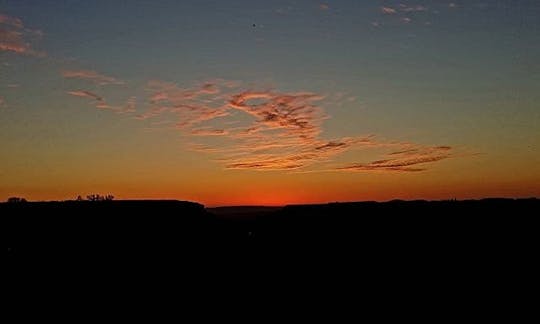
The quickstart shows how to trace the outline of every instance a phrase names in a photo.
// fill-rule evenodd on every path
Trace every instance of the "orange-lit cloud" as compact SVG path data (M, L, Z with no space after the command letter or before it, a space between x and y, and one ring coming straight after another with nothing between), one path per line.
M103 102L103 98L94 93L93 93L89 91L79 90L75 90L77 91L68 91L67 93L73 96L84 98L88 98L101 102Z
M19 54L35 56L44 56L45 52L39 52L34 50L31 45L29 39L32 35L36 35L36 31L25 29L22 20L18 18L9 16L4 14L0 14L0 51L12 52Z
M434 162L440 157L448 155L448 147L427 148L409 143L377 141L374 135L326 139L321 136L323 123L329 117L323 108L322 103L340 104L334 99L349 100L347 96L333 96L331 100L323 95L309 92L282 92L271 90L244 90L241 84L220 80L203 83L194 87L184 88L169 82L155 80L147 83L149 92L147 109L134 118L141 120L154 119L153 126L158 123L170 129L170 121L175 123L174 128L181 132L190 140L188 145L192 150L213 155L215 161L223 165L226 169L265 170L288 170L327 171L322 165L332 162L335 157L350 150L361 150L379 148L394 149L384 163L380 160L371 163L337 167L342 171L412 171L413 165ZM219 137L219 144L214 144L212 139Z
M91 70L67 70L62 72L62 76L66 78L74 78L88 80L97 83L101 85L114 84L123 84L123 82L113 77L107 76Z
M239 169L260 171L277 170L299 170L309 172L328 171L328 164L333 162L337 156L352 150L384 149L389 150L384 157L371 162L332 167L334 171L420 171L425 169L425 164L436 162L451 156L449 146L428 147L397 141L380 141L373 135L352 136L328 139L322 136L324 121L329 117L322 105L326 104L339 105L339 100L351 101L347 95L327 96L310 92L283 92L275 90L245 90L241 84L222 80L215 80L184 88L173 83L154 80L147 83L148 98L143 110L133 118L143 121L150 120L151 129L164 128L181 132L187 140L188 146L192 150L212 155L214 160L226 169ZM88 90L67 91L70 95L93 100L97 108L106 109L123 114L136 113L136 99L132 96L124 106L111 106L100 96Z
M425 164L431 163L447 159L452 157L451 150L452 148L448 146L424 147L419 146L414 148L400 151L392 152L388 154L386 159L372 161L367 163L358 163L336 168L336 170L345 171L383 171L412 172L425 171L427 168Z
M15 17L11 17L4 14L0 14L0 24L14 27L18 29L23 29L24 27L23 23L21 19Z
M235 84L222 80L210 81L191 88L182 88L172 83L156 80L148 81L149 100L150 108L135 118L144 119L155 118L167 113L170 116L176 116L178 121L176 125L179 129L189 129L200 123L229 115L222 92Z
M191 130L191 134L197 136L220 136L227 135L228 133L226 130L222 129L212 129L202 128L200 129L195 129Z

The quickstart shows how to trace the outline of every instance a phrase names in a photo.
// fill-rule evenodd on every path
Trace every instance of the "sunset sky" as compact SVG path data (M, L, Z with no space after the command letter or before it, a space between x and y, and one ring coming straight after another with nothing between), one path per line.
M31 200L64 200L93 193L112 194L118 199L176 199L196 201L208 205L272 205L340 201L540 196L540 0L396 1L370 0L315 1L219 0L138 0L122 1L100 0L0 0L0 201L16 195Z

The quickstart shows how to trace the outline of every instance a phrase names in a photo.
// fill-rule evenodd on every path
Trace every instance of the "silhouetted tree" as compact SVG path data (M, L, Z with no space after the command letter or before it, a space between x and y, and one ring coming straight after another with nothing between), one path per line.
M28 201L24 198L16 197L12 197L8 198L7 202L10 203L25 203Z
M114 198L114 196L109 194L110 195L103 196L99 194L90 194L92 195L88 195L87 198L88 201L112 201Z
M98 201L102 200L100 195L98 194L90 194L92 195L87 195L87 200L90 201Z
M83 201L83 198L79 195L76 200L77 201Z

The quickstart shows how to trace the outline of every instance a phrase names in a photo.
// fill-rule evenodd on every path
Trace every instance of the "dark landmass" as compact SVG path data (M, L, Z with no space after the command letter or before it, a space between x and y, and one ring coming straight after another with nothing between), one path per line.
M0 213L6 227L9 259L22 258L42 263L51 260L109 262L115 264L138 261L174 263L179 260L222 258L232 254L240 254L249 260L278 251L283 258L288 256L292 258L308 256L337 258L341 255L348 255L348 259L383 263L415 260L468 260L472 262L498 255L521 256L533 246L540 203L538 199L486 199L466 201L408 201L340 203L286 206L282 208L268 207L239 207L205 208L201 204L179 201L108 201L96 202L84 201L5 203L0 204Z
M263 216L272 214L283 209L283 207L254 206L228 206L226 207L219 207L207 208L207 211L212 214L221 219L225 219L233 221L244 220L254 220Z

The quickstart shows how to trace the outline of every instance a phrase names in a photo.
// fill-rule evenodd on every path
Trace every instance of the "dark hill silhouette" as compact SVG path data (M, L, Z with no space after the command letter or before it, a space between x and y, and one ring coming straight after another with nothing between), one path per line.
M8 246L16 248L17 253L11 253L29 258L62 258L83 259L87 258L102 259L111 259L134 258L142 255L162 257L170 253L189 253L205 247L210 248L218 242L248 239L246 230L240 233L226 222L222 222L206 211L203 205L191 202L179 201L68 201L58 202L0 203L0 213L7 227Z
M502 253L512 247L516 255L520 253L518 247L525 249L534 235L526 234L534 228L531 224L539 214L539 199L487 199L466 201L408 201L341 203L314 205L292 205L281 208L249 207L204 208L201 204L179 201L84 201L5 203L0 204L0 212L7 227L8 247L16 248L9 255L58 256L64 258L136 258L142 254L167 258L173 255L196 253L200 251L244 251L252 259L264 251L275 250L288 254L300 245L306 248L299 254L307 254L310 250L319 253L329 249L336 255L352 250L377 259L382 255L398 257L421 258L445 255L449 257L460 255L471 259Z
M445 296L457 295L459 299L468 298L468 290L480 291L486 296L496 296L512 287L529 287L535 271L537 226L540 205L537 199L491 199L476 201L395 201L384 203L370 202L288 206L281 209L249 208L218 209L215 215L200 204L176 201L123 201L24 203L0 204L0 213L6 226L8 249L8 281L12 291L18 291L21 285L49 283L48 291L56 290L59 282L80 291L97 291L100 297L120 282L125 292L142 287L174 287L173 292L202 292L208 297L207 292L225 283L230 285L223 292L242 291L251 297L266 291L279 282L289 287L303 281L307 287L357 287L355 292L371 291L371 296L386 295L390 291L403 293L399 300L406 300L422 286L427 297L436 292ZM476 305L477 295L471 293L470 303ZM243 214L240 219L230 219L235 212ZM245 288L239 290L238 282L248 282Z

